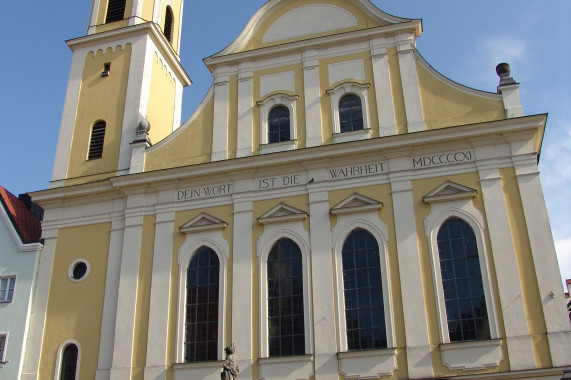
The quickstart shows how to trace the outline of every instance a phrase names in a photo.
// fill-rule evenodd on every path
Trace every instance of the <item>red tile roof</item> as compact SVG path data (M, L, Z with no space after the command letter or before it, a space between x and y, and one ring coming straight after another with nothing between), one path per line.
M39 242L41 237L41 224L40 220L33 216L24 203L19 199L1 186L0 187L0 200L4 208L7 212L13 225L18 233L21 239L24 244Z

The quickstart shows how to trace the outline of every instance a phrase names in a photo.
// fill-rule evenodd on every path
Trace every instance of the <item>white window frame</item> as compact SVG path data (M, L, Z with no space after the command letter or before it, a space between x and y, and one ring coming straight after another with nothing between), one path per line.
M204 246L213 250L218 257L220 266L219 280L218 331L218 341L217 360L223 360L224 346L226 303L226 295L225 288L227 273L227 262L229 255L229 244L223 237L222 230L206 231L197 230L195 233L187 233L185 241L178 251L179 277L178 302L177 315L177 331L175 361L177 363L185 363L184 353L185 333L185 322L187 270L191 260L194 255L200 247Z
M367 231L376 239L379 249L380 268L381 272L387 346L389 349L395 347L395 341L394 324L392 308L392 298L390 290L388 252L388 229L385 223L378 218L376 210L360 213L337 214L337 223L332 231L332 244L335 255L335 280L337 296L337 314L339 319L338 328L338 352L348 352L347 339L347 333L345 311L344 288L342 258L342 251L344 243L353 230L360 228Z
M471 197L467 199L458 199L438 202L429 204L431 209L425 220L425 233L428 239L432 265L434 285L441 343L446 344L451 343L450 341L440 265L440 260L437 241L438 232L445 221L452 217L460 218L472 228L476 239L482 277L482 282L485 296L491 339L498 339L498 329L497 310L491 286L491 276L485 240L485 225L481 212L473 206ZM472 342L455 342L463 344ZM473 341L476 343L481 341Z
M269 358L269 348L267 287L267 260L270 252L275 243L282 238L287 238L292 240L299 246L302 256L303 289L304 315L305 355L312 355L313 343L313 333L311 301L311 282L309 277L310 259L310 238L308 233L303 227L301 220L280 223L275 221L270 224L264 224L264 232L258 240L257 245L258 266L259 280L259 294L260 338L259 344L260 350L260 358ZM271 358L278 360L281 358Z
M13 302L16 291L17 275L15 274L7 274L3 275L0 275L0 287L1 285L1 281L6 279L7 280L8 280L6 289L5 298L6 299L0 299L0 303L9 303ZM14 278L14 288L13 292L12 299L8 299L9 287L11 277L12 278Z
M369 110L368 93L369 84L363 84L356 82L346 82L338 85L332 89L325 91L330 95L331 107L331 113L333 129L333 137L335 143L367 139L371 137L370 116ZM341 132L340 126L339 103L342 97L349 94L353 94L358 96L361 100L363 119L363 130L359 130L350 132Z
M4 341L4 348L2 352L0 352L0 365L2 365L8 363L8 361L6 361L6 355L8 344L8 342L9 332L5 331L0 331L0 341L3 337Z
M76 372L75 379L79 379L81 356L82 351L81 346L78 341L71 339L62 343L57 350L55 374L54 379L59 380L61 375L63 352L66 347L73 344L77 347L78 351L76 367Z
M296 103L299 97L296 95L290 95L283 93L279 93L267 97L267 98L262 101L256 102L260 110L260 153L263 154L295 149L297 141L297 124ZM290 113L290 140L276 143L268 144L268 138L269 124L268 119L270 111L275 107L280 105L288 108Z

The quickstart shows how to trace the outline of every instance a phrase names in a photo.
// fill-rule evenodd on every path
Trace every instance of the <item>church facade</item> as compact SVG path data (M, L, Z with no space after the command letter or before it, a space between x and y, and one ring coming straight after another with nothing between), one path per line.
M434 70L416 50L416 39L422 32L422 20L404 19L384 13L367 0L271 0L261 7L232 44L204 61L214 76L211 88L189 121L180 122L182 89L191 83L179 60L183 0L94 0L87 36L68 41L73 59L50 189L31 194L44 209L43 245L22 379L219 379L226 346L234 347L242 379L425 379L430 378L559 379L570 359L571 332L537 166L547 115L525 115L508 64L498 65L498 93L478 91L453 82Z

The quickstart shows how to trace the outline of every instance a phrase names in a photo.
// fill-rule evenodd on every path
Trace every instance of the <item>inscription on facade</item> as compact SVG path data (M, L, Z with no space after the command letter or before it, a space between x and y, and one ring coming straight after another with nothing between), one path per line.
M303 183L301 174L292 174L288 175L285 175L273 177L270 177L258 179L257 185L259 190L265 190L284 187L299 185Z
M177 193L177 201L201 199L219 196L224 195L228 195L233 193L233 183L228 184L212 185L198 187L187 189L179 190Z
M471 150L461 151L442 153L435 154L422 156L412 157L412 164L413 168L421 168L434 167L454 164L466 162L474 161L474 154Z
M332 168L328 169L329 178L332 180L336 180L348 178L367 176L381 173L385 172L386 168L386 163L372 163L340 167L336 168Z

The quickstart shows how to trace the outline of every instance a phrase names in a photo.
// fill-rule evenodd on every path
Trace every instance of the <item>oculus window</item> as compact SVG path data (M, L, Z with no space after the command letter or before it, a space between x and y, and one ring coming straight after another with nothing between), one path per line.
M302 255L299 246L293 241L287 238L282 238L274 244L268 256L267 263L268 299L268 323L269 357L301 355L305 354L304 308L303 269Z
M185 347L184 352L185 362L215 361L218 357L219 284L220 263L217 254L210 248L202 246L195 253L189 264L187 272L185 334Z

